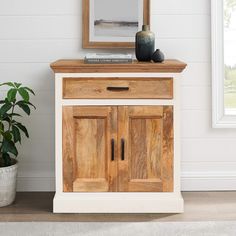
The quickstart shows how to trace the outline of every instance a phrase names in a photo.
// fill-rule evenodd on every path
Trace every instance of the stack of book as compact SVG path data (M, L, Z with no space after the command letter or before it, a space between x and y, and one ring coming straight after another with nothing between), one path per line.
M130 54L120 54L102 53L90 53L85 56L84 62L90 64L111 64L128 63L132 63L132 55Z

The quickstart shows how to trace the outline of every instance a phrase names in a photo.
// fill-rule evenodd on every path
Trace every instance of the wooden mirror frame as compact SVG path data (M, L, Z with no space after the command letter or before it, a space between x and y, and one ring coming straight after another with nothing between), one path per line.
M82 30L83 28L83 33L82 44L83 48L133 48L135 47L135 43L133 42L91 42L89 39L89 0L83 0L83 8L82 6L83 12L83 16L82 14L83 19L82 23L83 25ZM150 23L150 0L143 0L144 8L143 17L144 21L143 24L145 24L149 25Z

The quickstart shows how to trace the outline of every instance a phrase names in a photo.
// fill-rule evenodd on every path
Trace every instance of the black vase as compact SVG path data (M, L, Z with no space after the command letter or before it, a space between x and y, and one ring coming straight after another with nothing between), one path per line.
M165 55L164 57L163 51L162 53L160 49L158 49L153 53L152 58L152 60L157 63L160 63L164 61L165 59Z
M138 61L151 61L153 53L155 49L155 35L154 33L150 31L150 26L148 25L143 25L142 30L136 34L135 47L136 57Z

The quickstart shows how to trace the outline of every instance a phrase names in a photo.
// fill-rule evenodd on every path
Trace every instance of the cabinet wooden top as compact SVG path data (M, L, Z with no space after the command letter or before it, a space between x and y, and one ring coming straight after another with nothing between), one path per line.
M88 64L84 63L84 60L59 60L52 63L51 66L52 70L56 73L98 73L96 72L105 73L140 73L144 72L155 73L179 73L183 71L187 65L181 61L175 60L166 60L162 63L142 62L135 61L129 64Z

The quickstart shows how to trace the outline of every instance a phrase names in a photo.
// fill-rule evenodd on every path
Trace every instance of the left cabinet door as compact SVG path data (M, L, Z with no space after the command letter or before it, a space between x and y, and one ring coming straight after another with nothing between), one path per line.
M63 109L63 184L63 192L103 192L116 191L117 185L116 181L117 173L117 157L116 159L117 151L116 147L117 137L117 107L106 106L102 107L98 106L94 107L70 106L64 106Z

